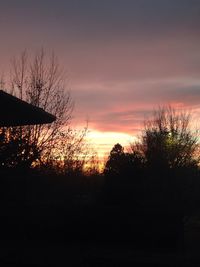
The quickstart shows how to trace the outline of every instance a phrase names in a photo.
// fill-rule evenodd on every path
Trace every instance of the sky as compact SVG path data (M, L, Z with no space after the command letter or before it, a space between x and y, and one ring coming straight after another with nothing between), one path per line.
M0 51L0 72L8 71L10 59L25 50L36 51L42 47L48 51L54 51L58 58L60 63L66 71L67 79L66 88L70 90L75 103L74 122L77 127L81 127L88 119L90 132L89 137L100 153L108 152L114 144L119 142L123 145L128 145L139 133L143 125L143 121L160 105L171 104L178 108L190 109L197 119L200 114L200 0L67 0L17 0L0 0L0 32L1 36Z

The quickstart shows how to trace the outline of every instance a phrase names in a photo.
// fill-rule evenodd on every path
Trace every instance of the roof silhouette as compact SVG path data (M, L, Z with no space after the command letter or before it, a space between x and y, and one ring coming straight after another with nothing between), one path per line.
M2 90L0 90L0 127L19 126L27 125L42 124L51 123L56 120L55 116L45 111L41 108L37 107L22 100L14 96L9 94Z

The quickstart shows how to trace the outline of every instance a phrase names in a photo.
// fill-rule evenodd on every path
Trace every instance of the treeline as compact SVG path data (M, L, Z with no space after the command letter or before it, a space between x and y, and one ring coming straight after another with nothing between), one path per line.
M200 191L199 151L198 136L190 128L191 119L190 114L179 112L170 107L165 107L157 110L152 118L145 122L145 127L139 140L126 151L120 144L116 144L111 151L102 174L98 173L97 168L91 168L90 172L84 173L77 161L72 158L72 168L69 164L66 169L61 166L49 161L38 166L37 164L29 167L21 165L17 166L1 165L1 199L2 221L5 238L20 238L54 240L66 242L70 241L113 242L127 242L136 248L157 249L182 249L184 244L184 225L188 218L197 212L200 206L199 190ZM5 154L1 152L2 160L6 160ZM7 146L3 143L2 148Z
M11 61L9 82L2 78L0 82L2 88L9 88L8 92L33 105L41 108L55 116L56 120L52 124L36 125L29 125L17 127L4 127L0 128L0 169L22 169L39 168L44 170L48 170L65 173L77 172L81 172L89 159L93 159L94 155L85 140L88 131L87 122L83 129L78 130L71 126L74 104L70 93L65 84L65 75L57 60L56 56L52 53L50 56L42 49L34 55L24 51L20 56L15 58Z
M47 59L43 50L29 61L26 53L13 61L12 91L19 97L34 105L42 108L56 116L57 120L53 124L3 128L0 129L0 169L2 225L2 238L59 240L66 241L117 242L130 242L133 246L143 248L179 248L183 245L184 225L186 219L197 211L200 206L199 194L200 190L199 151L198 134L191 129L191 114L174 110L172 107L159 108L150 119L145 122L143 131L138 141L130 145L128 152L120 144L116 144L111 151L102 174L98 172L98 162L85 141L87 133L87 126L81 131L74 130L71 126L71 121L73 109L73 102L69 93L65 93L61 72L54 56ZM86 173L85 165L89 166Z
M185 112L177 111L170 106L161 108L154 112L153 117L145 122L144 129L138 141L131 145L128 152L125 152L123 147L119 144L116 144L111 151L104 170L105 180L105 200L106 206L116 210L115 219L122 220L118 225L123 225L123 219L119 214L123 215L129 223L124 226L129 229L129 233L137 243L148 244L148 247L183 248L184 244L184 228L186 221L200 209L200 199L199 195L200 189L199 150L198 135L191 127L191 114Z
M104 172L108 189L118 184L121 193L123 184L126 188L124 193L127 198L127 189L131 187L130 193L130 197L135 198L135 203L140 202L143 207L147 205L149 209L152 201L152 208L159 207L160 210L173 210L177 212L191 213L197 203L196 198L198 197L199 183L199 145L197 132L191 131L191 114L184 112L179 112L169 106L161 108L156 111L151 119L145 122L145 126L139 141L131 145L128 152L125 152L123 147L119 144L116 144L111 151Z

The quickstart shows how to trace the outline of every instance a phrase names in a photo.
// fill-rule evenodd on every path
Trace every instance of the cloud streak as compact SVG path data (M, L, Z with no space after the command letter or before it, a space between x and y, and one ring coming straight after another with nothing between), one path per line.
M77 94L80 98L77 107L79 110L80 114L87 112L91 126L102 131L110 131L127 132L133 134L141 128L144 120L152 110L163 104L170 104L187 108L192 108L200 105L200 80L196 79L185 79L164 80L151 80L132 82L124 84L110 84L99 87L99 84L97 89L92 91L92 89L85 90L81 93L77 90ZM95 84L91 87L95 88Z

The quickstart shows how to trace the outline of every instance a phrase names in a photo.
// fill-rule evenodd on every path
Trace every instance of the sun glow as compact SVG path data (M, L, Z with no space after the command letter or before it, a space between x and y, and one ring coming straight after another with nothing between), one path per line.
M95 130L90 130L87 137L88 141L93 145L95 150L98 154L99 159L101 160L105 159L108 155L113 146L117 143L120 143L122 146L127 147L128 147L130 143L135 141L137 137L133 136L132 136L126 133L116 132L102 132Z

